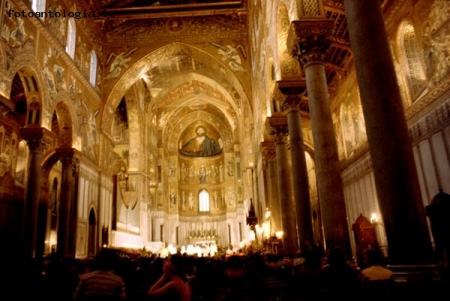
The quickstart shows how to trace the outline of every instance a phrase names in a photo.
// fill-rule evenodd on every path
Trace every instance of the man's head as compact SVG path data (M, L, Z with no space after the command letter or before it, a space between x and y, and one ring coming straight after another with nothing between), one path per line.
M118 255L115 250L103 248L97 255L95 260L96 262L97 267L102 270L113 270L118 260Z
M196 132L197 136L205 136L206 134L206 130L204 126L199 126L196 128Z

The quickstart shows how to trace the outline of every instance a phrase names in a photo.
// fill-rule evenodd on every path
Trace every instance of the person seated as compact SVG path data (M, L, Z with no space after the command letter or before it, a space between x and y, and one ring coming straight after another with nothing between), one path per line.
M379 250L375 249L371 249L365 254L367 267L362 270L360 274L362 283L362 287L366 294L370 300L390 300L391 291L394 283L394 276L392 271L383 266L383 259Z
M123 301L127 299L125 280L114 272L118 259L117 253L113 250L104 248L96 256L95 262L97 269L92 272L80 276L79 282L72 297L73 301Z
M360 297L360 289L361 285L359 277L359 271L350 265L347 261L347 256L345 250L340 247L334 247L329 250L326 265L320 268L318 276L319 296L319 300L323 301L334 300L345 300L349 301L358 300Z
M185 271L184 258L178 254L172 254L164 262L162 275L151 287L148 292L148 294L151 298L160 300L171 301L191 301L192 297L192 289L190 284L185 276Z

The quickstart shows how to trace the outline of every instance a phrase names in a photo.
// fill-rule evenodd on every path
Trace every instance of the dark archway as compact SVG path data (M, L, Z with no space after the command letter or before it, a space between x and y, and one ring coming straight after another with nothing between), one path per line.
M91 208L89 215L89 222L88 241L88 256L92 256L95 255L96 247L96 241L97 225L95 213L93 209Z

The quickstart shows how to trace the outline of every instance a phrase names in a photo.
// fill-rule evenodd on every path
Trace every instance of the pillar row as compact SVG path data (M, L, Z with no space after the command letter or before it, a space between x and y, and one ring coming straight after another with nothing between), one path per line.
M288 128L290 143L292 165L292 169L294 192L294 202L296 210L297 233L298 237L298 245L302 248L302 241L307 241L313 242L312 220L308 176L302 130L301 123L300 104L306 89L306 85L305 80L299 79L297 80L285 80L277 81L276 88L274 95L275 99L280 102L283 110L287 115Z
M295 207L293 200L293 193L292 180L290 176L291 172L289 166L286 140L288 136L288 127L286 114L281 113L277 113L267 119L270 134L274 137L276 145L277 176L280 204L280 209L282 217L283 243L283 249L286 254L295 254L299 248L298 244L296 224Z
M270 235L272 235L276 232L282 230L281 224L280 204L278 184L277 176L276 153L276 147L275 142L264 141L261 144L262 153L264 157L263 159L266 170L266 175L265 182L267 189L268 208L271 212L270 223Z
M318 19L314 20L292 21L288 39L288 46L292 53L300 61L305 73L306 83L315 152L315 160L319 199L324 229L325 247L339 246L345 248L348 254L351 254L349 228L347 221L344 194L338 155L338 149L332 119L324 59L331 42L331 37L335 21L326 19Z

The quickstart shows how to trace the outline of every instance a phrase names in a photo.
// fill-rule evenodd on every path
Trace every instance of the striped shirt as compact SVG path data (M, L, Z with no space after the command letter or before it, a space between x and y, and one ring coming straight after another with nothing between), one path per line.
M96 270L96 271L80 276L80 281L73 295L73 300L78 301L88 301L92 300L101 301L118 301L126 299L125 281L119 276L110 271Z

